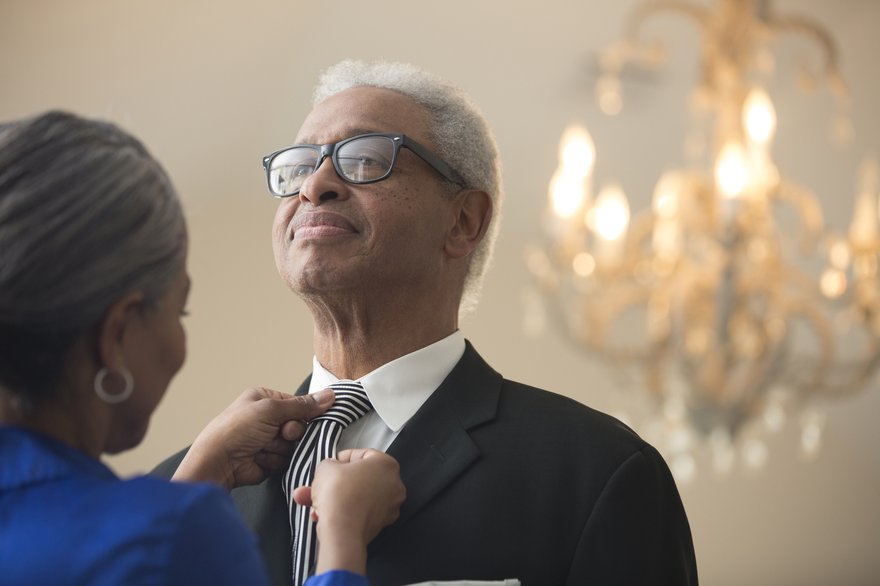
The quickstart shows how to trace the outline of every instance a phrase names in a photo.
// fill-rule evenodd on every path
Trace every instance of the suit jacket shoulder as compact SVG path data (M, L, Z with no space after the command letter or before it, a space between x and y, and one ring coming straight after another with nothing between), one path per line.
M696 571L691 534L680 498L667 466L657 451L621 422L568 398L502 378L468 344L465 355L439 388L404 428L387 452L398 459L408 494L399 519L371 544L368 570L371 581L377 584L404 584L430 580L493 580L519 577L523 585L582 584L696 584Z

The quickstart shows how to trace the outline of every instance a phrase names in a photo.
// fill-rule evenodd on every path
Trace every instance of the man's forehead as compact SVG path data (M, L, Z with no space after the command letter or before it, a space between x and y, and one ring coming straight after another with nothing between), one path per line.
M427 123L425 110L409 97L393 90L370 87L355 87L343 91L328 98L315 106L306 118L297 135L297 143L305 143L322 144L339 141L349 137L371 132L384 132L405 133L412 136L425 138Z
M352 127L337 128L333 129L327 128L322 128L308 135L304 134L302 128L297 138L297 144L326 144L338 142L347 138L360 135L372 133L399 132L398 130L391 130L368 126L350 126Z

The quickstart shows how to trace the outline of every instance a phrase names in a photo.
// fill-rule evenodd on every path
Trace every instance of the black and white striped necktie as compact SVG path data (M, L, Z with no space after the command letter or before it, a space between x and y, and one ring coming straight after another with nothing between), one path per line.
M318 463L324 459L335 457L337 453L337 446L342 430L373 408L360 382L344 380L329 385L335 392L335 403L323 414L310 421L304 434L297 444L289 467L283 479L283 488L290 508L289 517L292 535L293 584L299 586L303 584L315 565L317 546L316 528L310 519L309 508L298 506L291 498L295 488L311 484Z

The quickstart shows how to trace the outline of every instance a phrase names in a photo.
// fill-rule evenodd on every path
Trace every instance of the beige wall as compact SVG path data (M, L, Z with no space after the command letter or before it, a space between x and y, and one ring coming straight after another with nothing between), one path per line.
M269 227L275 204L265 193L259 157L290 142L307 110L310 92L319 70L344 57L400 59L416 63L452 79L470 91L496 130L505 163L507 195L503 236L479 312L462 326L486 358L508 377L553 389L602 409L615 410L620 392L613 377L551 333L536 339L521 336L522 292L530 280L521 259L524 244L539 237L538 223L563 126L576 118L590 125L599 150L597 177L619 179L638 207L644 207L660 169L680 161L684 90L693 77L695 36L689 28L667 22L657 29L671 34L672 65L632 87L626 117L604 120L593 105L588 83L593 53L618 35L625 9L634 2L520 2L448 0L441 2L305 2L297 0L205 1L167 0L1 0L0 15L0 120L56 107L113 119L140 136L170 171L186 203L192 238L190 269L194 282L188 321L189 359L156 414L146 441L136 449L107 461L123 475L143 470L190 441L205 422L249 385L294 390L310 365L310 320L296 298L279 282L271 257ZM715 478L704 466L695 482L681 488L694 533L703 583L713 585L880 584L880 433L875 422L880 411L880 395L874 385L864 395L829 405L827 442L817 461L807 464L796 459L796 432L791 425L770 439L770 467L754 474L738 468L726 479ZM774 96L780 115L778 158L784 172L819 191L831 222L842 228L848 220L858 152L880 149L879 2L872 0L789 0L776 5L821 18L840 40L844 71L852 90L858 142L849 154L832 153L815 121L831 117L828 94L806 98L784 82ZM805 46L788 42L783 48L789 64Z

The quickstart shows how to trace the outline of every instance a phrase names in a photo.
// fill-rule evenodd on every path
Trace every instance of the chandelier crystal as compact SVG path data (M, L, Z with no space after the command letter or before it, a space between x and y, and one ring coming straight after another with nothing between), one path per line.
M623 107L621 76L627 66L658 67L663 63L663 46L643 40L643 25L658 14L676 14L691 20L700 30L699 79L688 100L693 124L684 140L685 165L663 172L657 181L650 208L634 214L620 185L609 181L593 195L593 175L598 152L586 128L570 126L560 140L559 166L550 182L545 241L526 252L541 304L526 312L527 324L540 327L542 315L552 316L577 343L627 375L651 396L649 435L669 457L674 472L683 481L695 473L694 450L708 444L716 471L729 471L738 461L758 467L768 458L763 437L796 415L800 424L802 454L812 455L819 447L824 417L814 406L822 397L843 395L864 388L880 362L880 282L878 278L880 182L876 163L866 158L858 173L852 221L846 234L825 228L821 206L813 193L778 171L772 155L777 113L765 86L774 73L773 42L782 34L800 35L817 45L824 61L822 78L839 105L832 141L839 144L852 138L847 91L838 70L835 42L820 25L804 18L777 14L770 3L752 0L716 0L707 5L671 0L650 0L637 5L628 22L626 36L600 53L596 100L603 113L615 116Z

